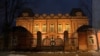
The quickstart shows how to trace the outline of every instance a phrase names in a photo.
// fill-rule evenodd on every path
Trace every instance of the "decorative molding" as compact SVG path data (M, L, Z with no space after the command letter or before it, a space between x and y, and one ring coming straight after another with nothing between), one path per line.
M88 19L88 17L87 16L83 16L81 12L76 12L76 16L70 16L68 13L64 14L60 13L56 14L50 13L52 14L45 14L47 13L41 14L33 14L35 15L31 18L36 19ZM31 16L24 17L26 16L22 16L23 18L27 18L27 19Z

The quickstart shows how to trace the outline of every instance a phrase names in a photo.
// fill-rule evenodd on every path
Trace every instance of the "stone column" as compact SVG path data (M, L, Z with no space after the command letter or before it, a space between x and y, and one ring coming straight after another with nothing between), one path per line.
M38 31L37 34L37 46L38 50L41 50L41 48L42 36L40 35L42 35L40 31Z

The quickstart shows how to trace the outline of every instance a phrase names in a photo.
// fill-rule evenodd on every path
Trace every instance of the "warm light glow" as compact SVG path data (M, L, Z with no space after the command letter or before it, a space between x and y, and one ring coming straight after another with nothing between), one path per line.
M46 33L46 24L43 24L42 27L42 32L45 33Z
M58 32L61 33L62 33L63 27L62 29L62 24L58 24Z
M50 24L50 32L54 32L54 24Z
M37 24L34 25L34 30L35 32L39 31L39 25Z
M70 25L68 24L65 25L65 31L66 29L69 33L70 31Z

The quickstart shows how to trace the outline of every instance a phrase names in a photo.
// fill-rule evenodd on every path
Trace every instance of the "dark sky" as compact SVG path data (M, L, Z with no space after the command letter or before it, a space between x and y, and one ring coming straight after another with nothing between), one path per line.
M93 1L92 6L92 23L93 27L97 30L100 30L100 6L97 5L100 5L100 0L93 0L92 3Z
M2 32L5 27L5 23L8 22L7 24L11 25L9 26L15 25L15 20L12 19L16 18L19 13L25 8L31 8L33 11L33 13L40 13L38 14L47 13L48 14L53 13L57 14L58 13L70 13L73 7L74 8L81 8L85 14L89 17L90 21L90 25L91 24L91 20L92 16L91 18L92 12L92 0L0 0L0 34ZM8 2L5 2L6 1Z

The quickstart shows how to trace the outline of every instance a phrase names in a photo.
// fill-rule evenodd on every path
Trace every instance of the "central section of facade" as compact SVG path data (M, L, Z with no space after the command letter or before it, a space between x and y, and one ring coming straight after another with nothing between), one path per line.
M64 31L68 31L69 33L70 34L72 30L71 29L71 24L70 20L66 19L41 19L37 20L39 19L34 19L33 23L34 22L33 26L34 24L33 34L36 35L37 31L40 31L42 34L42 38L45 38L47 35L50 39L52 37L57 38L58 37L63 38L63 35Z

